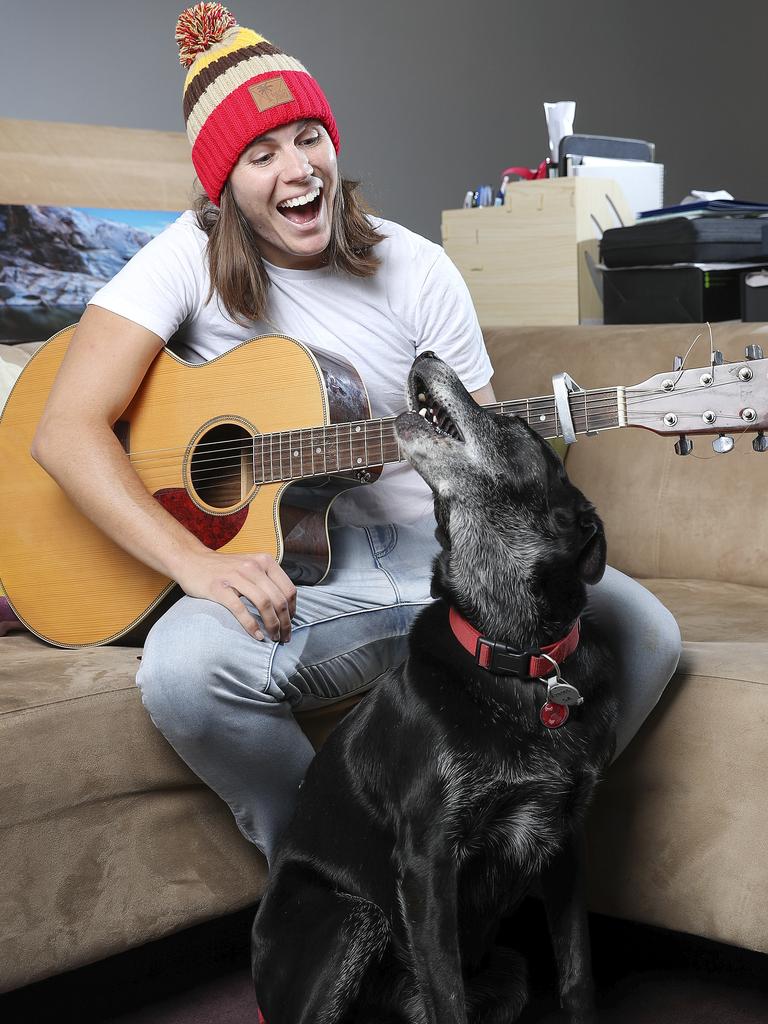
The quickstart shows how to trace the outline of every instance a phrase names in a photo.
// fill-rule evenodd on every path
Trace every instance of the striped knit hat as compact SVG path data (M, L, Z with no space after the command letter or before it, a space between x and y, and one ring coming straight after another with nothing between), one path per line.
M219 2L201 2L183 12L177 22L175 37L179 47L181 64L189 69L184 84L183 107L188 136L192 146L192 163L209 198L218 205L223 186L243 150L256 138L274 128L297 120L310 119L320 121L326 128L337 152L339 148L338 130L328 101L316 81L298 60L287 55L256 32L239 26L230 12Z

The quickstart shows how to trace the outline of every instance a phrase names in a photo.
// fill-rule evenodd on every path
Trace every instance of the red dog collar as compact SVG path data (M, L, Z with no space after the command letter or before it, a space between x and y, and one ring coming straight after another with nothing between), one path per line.
M449 620L453 633L459 642L473 657L479 666L493 673L515 675L521 678L537 679L551 675L554 669L553 661L559 666L579 645L580 627L578 618L565 637L555 643L539 648L531 648L521 651L482 636L454 607L450 607Z

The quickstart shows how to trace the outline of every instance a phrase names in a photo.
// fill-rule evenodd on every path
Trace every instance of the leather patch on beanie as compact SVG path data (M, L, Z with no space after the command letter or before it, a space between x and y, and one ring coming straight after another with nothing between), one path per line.
M284 79L279 75L254 84L247 89L258 109L262 112L281 104L293 102L294 97Z

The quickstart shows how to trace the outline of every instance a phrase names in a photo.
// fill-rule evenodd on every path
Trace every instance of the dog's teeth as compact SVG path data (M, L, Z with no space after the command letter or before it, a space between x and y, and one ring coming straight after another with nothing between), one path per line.
M427 408L423 408L419 410L419 415L422 417L426 418L427 414Z

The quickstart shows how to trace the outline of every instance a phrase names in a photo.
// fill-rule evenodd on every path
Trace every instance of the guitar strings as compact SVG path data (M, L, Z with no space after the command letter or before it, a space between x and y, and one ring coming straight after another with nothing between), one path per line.
M295 442L289 446L292 452L297 451L300 466L305 457L314 461L315 456L322 456L325 464L323 471L313 468L313 472L301 475L322 475L326 472L346 472L363 466L341 464L341 456L350 445L348 457L352 458L352 430L353 426L371 427L373 420L359 420L260 435L217 442L201 442L195 450L211 448L208 457L195 459L195 481L200 484L241 478L241 467L232 465L233 458L248 452L255 456L254 462L258 462L258 455L253 451L255 442L261 437L262 479L254 482L276 482L293 479L295 475L284 476L282 462L285 456L285 435ZM612 420L616 417L618 388L605 388L573 393L574 398L584 394L588 408L573 410L578 433L585 429L604 430L620 425ZM522 416L535 429L535 416L542 417L542 406L551 412L543 414L545 420L556 416L553 396L540 396L528 399L518 399L494 403L486 407L489 411L510 412L509 407L521 407L511 414ZM395 416L379 419L380 436L364 439L364 447L378 448L383 462L399 461L403 459L396 437L384 437L385 428L391 428ZM623 390L628 408L661 396L668 399L673 395L684 395L700 391L699 385L673 392L660 389L644 389L640 386L632 386ZM166 448L132 453L136 455L151 455L156 453L162 458L130 458L132 463L153 462L158 467L160 463L177 462L178 453L186 453L188 448ZM319 446L311 435L314 430L324 432L336 427L336 437ZM713 383L708 390L733 382L725 380ZM279 438L279 450L274 452L273 438ZM289 435L297 433L301 436L297 444ZM339 433L346 427L350 429L349 435L345 437ZM748 432L752 425L746 424L740 432ZM371 459L366 465L377 465L379 460ZM280 472L277 477L274 472L276 461ZM268 462L271 479L267 479L266 469ZM226 469L217 464L228 462ZM611 421L604 419L609 414Z
M276 449L273 439L280 436L266 434L248 440L240 439L211 445L212 450L203 458L195 458L195 469L214 468L223 462L231 462L234 457L248 453L265 462L275 462L286 456L286 447L280 440ZM306 457L308 464L316 456L323 456L327 459L340 459L341 455L352 457L352 448L348 437L338 436L322 446L308 438L304 443L289 445L291 452L297 452L300 465ZM612 402L609 407L592 407L586 417L582 411L577 411L574 416L579 431L590 429L608 429L619 425L616 421L616 405ZM387 450L399 446L395 437L383 435L379 438L371 438L367 446L369 450ZM154 462L156 466L178 461L170 456L146 460L130 460L134 462ZM261 445L253 449L261 437ZM532 413L531 420L536 419ZM551 413L547 418L553 418ZM610 419L605 418L610 413Z
M323 431L334 428L343 428L369 425L378 421L385 427L393 424L397 416L393 415L375 420L361 420L311 426L264 434L256 434L255 437L268 437L277 434L305 433L312 430ZM535 398L506 400L502 402L497 402L484 407L489 411L502 412L502 407L520 405L537 402L552 405L554 401L553 396L540 396ZM253 441L252 437L248 439L239 438L220 442L201 442L195 449L210 448L217 450L228 445L239 445L249 447ZM133 456L148 456L158 454L178 454L187 452L190 446L165 448L144 449L129 453ZM607 399L606 409L611 403L615 404L617 388L598 389L583 393L593 397L604 394ZM132 457L131 462L152 461L153 460ZM312 443L311 438L301 439L309 447Z
M268 438L281 435L289 437L293 434L306 435L307 432L368 426L368 433L373 423L378 422L382 430L391 426L396 417L390 416L375 420L349 421L254 435L247 439L237 438L226 441L202 442L194 447L198 451L207 447L216 452L230 448L249 448L256 437ZM507 400L486 406L489 411L505 413L504 406L526 406L526 410L520 409L516 414L506 410L507 414L520 416L530 421L532 414L542 412L533 403L543 403L549 408L554 407L554 396L541 396L536 398ZM589 408L586 413L590 417L611 411L617 403L617 387L573 393L574 397L584 394L589 400ZM634 404L657 397L669 398L673 395L685 395L700 392L700 385L673 391L661 389L643 389L640 385L624 388L624 396ZM133 456L173 455L187 452L189 446L141 450L131 453L131 462L154 461ZM301 435L297 445L307 451L316 445L317 439ZM715 382L706 389L711 390L733 383L729 380ZM574 412L574 416L584 415L585 411L577 408Z
M302 463L304 456L314 459L314 455L323 455L325 461L336 457L338 466L341 454L350 440L337 436L329 445L317 446L317 439L307 438L297 446L295 443L289 447L294 451L298 451ZM231 462L233 456L239 452L241 455L252 448L255 439L237 439L231 442L210 443L216 454L211 457L196 460L196 469L204 465L216 467L219 462ZM577 409L573 412L577 420L584 416L584 428L605 429L619 424L605 421L602 414L610 411L612 418L614 414L614 404L613 399L607 409L604 402L600 406L593 402L590 409L583 412ZM276 453L271 440L277 435L256 435L262 437L262 450L261 454L264 465L269 461L272 474L274 469L274 461L280 461L286 455L280 438L280 448ZM371 438L371 446L375 448L378 444L381 453L395 445L398 456L400 456L399 446L395 437L383 437L383 422L380 439ZM637 404L657 395L657 392L646 392L640 397L629 395L629 399L635 398L634 402L630 401L628 404ZM204 470L200 475L200 479L212 479L213 475L209 469L207 478ZM392 451L386 451L387 461L393 455ZM264 439L269 439L270 445L268 449L264 444ZM529 413L531 420L536 411L535 407ZM226 447L230 449L223 454L219 454ZM499 403L500 406L516 403ZM744 429L750 429L748 424ZM350 463L350 469L355 467Z
M503 413L503 405L521 405L525 402L526 410L526 418L529 423L531 418L530 403L537 402L554 403L554 396L538 396L530 399L518 399L507 402L503 401L486 406L490 410L497 410ZM583 393L589 396L596 396L601 395L611 401L614 396L618 399L618 388L610 387L591 390ZM682 359L678 375L674 382L675 386L685 371L686 362L694 347L704 333L700 332L691 343ZM187 451L188 447L148 450L128 454L143 455L159 454L163 452L172 452L176 454ZM714 367L714 344L711 323L707 322L706 326L709 330L710 366ZM246 441L242 439L233 439L229 442L223 443L235 445L239 443L242 449L250 446L256 438L252 438ZM629 386L624 389L625 399L643 390L641 386ZM222 442L202 442L196 446L197 450L205 447L209 447L221 450ZM316 429L325 430L329 425L323 425L319 427L299 428L300 432ZM382 431L384 423L394 422L395 417L384 417L380 421ZM372 422L368 420L360 420L349 423L350 427ZM655 394L670 394L661 390L648 389L648 395ZM136 464L140 461L148 461L149 460L130 459ZM300 437L300 444L304 444L306 440ZM597 414L604 410L598 407ZM557 427L557 416L555 408L555 418ZM676 394L684 394L687 392L683 391ZM306 443L312 444L311 438ZM260 435L263 437L272 435Z

